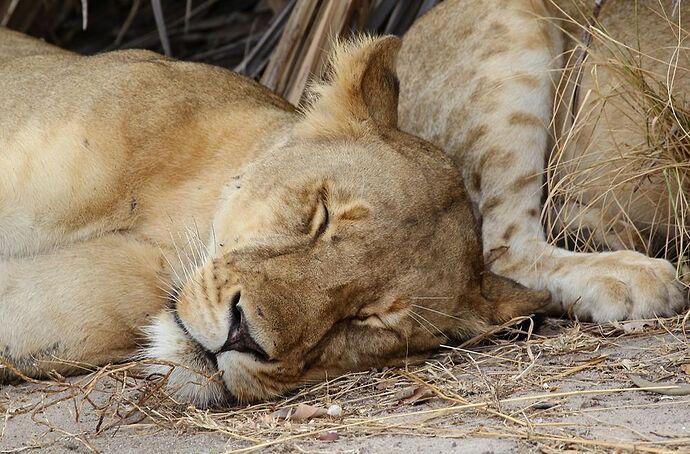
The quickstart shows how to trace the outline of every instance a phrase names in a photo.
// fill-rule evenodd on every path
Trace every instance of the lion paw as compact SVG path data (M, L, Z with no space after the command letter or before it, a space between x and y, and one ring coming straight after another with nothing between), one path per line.
M669 261L661 259L654 259L632 251L618 251L609 253L587 254L575 254L559 259L550 277L548 286L556 302L560 302L560 307L554 309L572 314L580 319L598 322L606 322L615 320L649 318L671 316L681 310L686 302L683 286L676 278L676 271Z

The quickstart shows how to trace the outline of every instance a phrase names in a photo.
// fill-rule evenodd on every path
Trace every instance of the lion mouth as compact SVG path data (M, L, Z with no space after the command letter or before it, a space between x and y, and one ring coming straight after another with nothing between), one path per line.
M251 334L251 330L241 308L237 303L239 298L239 291L233 299L233 304L231 304L232 320L227 340L218 352L214 353L217 355L227 351L233 351L250 354L256 359L263 362L269 361L269 356L262 346L257 342Z
M177 310L177 303L181 290L179 287L175 287L170 295L168 299L168 306L172 311L174 315L174 321L177 326L192 343L214 366L217 371L218 363L217 356L224 352L234 351L241 353L248 354L258 361L263 362L271 361L269 355L259 343L253 337L245 316L239 304L241 295L239 291L233 296L230 308L232 312L231 323L228 336L222 347L217 351L213 351L208 349L195 338L187 329Z
M174 314L174 322L192 344L198 351L201 356L208 360L213 367L216 372L218 369L218 363L216 355L211 351L207 349L198 341L191 335L185 326L179 315L175 309Z

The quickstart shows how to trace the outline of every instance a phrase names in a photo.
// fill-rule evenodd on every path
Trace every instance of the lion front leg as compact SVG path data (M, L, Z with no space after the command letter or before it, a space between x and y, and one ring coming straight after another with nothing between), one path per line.
M65 247L44 255L0 261L0 357L26 375L37 377L54 370L62 374L71 374L82 370L79 364L95 366L123 360L135 353L142 329L164 306L168 272L160 249L152 245L142 243L123 235L114 234ZM7 369L0 371L0 380L13 377Z
M629 319L652 318L659 316L672 316L683 308L687 302L682 284L676 279L676 269L667 260L651 258L637 252L628 250L597 253L578 253L557 248L540 240L526 241L521 244L516 244L513 252L507 250L504 256L496 259L492 268L496 272L510 276L524 285L549 290L552 296L552 303L545 309L552 315L570 314L580 319L601 322Z

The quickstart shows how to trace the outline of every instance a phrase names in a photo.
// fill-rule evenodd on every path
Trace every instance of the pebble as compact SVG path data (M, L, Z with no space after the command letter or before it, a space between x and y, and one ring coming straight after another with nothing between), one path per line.
M338 405L337 404L333 404L327 409L327 413L328 415L333 417L337 417L341 416L342 412L342 408Z

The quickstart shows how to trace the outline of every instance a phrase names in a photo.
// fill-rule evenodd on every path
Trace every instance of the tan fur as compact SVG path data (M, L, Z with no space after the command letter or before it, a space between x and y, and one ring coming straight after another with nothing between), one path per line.
M366 38L338 44L329 81L316 87L312 105L302 113L253 82L219 68L175 61L149 52L125 51L82 58L6 30L0 30L0 104L4 105L0 125L0 354L26 374L41 375L53 369L63 373L79 371L78 363L97 365L130 357L145 342L144 356L180 363L167 382L174 395L204 405L264 398L292 388L305 381L352 370L398 364L421 357L443 342L477 334L491 325L538 309L549 297L545 292L534 292L484 271L478 232L458 171L439 149L397 129L396 38ZM241 332L252 348L229 344ZM166 375L170 367L160 365L150 369Z
M550 290L554 301L549 310L556 315L568 312L580 318L598 321L671 315L685 304L673 266L665 260L653 259L631 251L578 254L548 244L539 218L547 153L555 141L551 134L555 110L562 114L573 84L562 83L572 37L580 37L593 2L574 4L572 0L447 0L421 18L405 36L398 65L401 82L400 122L403 129L424 138L443 148L461 168L477 215L482 219L483 253L492 270L526 285ZM643 139L639 122L645 122L646 111L630 112L622 95L607 104L611 93L626 90L607 68L607 53L596 43L584 70L582 113L574 125L558 116L554 170L561 179L554 181L550 194L556 194L567 177L581 195L577 204L560 205L562 226L581 225L595 232L601 240L615 236L615 246L632 245L628 224L653 225L655 210L668 211L660 181L632 181L619 185L604 198L601 193L624 180L626 174L611 176L625 160L618 150L641 145ZM642 34L645 50L668 61L674 29L659 14L660 2L651 0L640 2ZM634 46L635 8L625 0L611 0L601 17L612 35ZM628 220L619 211L624 204L604 203L613 199L631 201ZM663 74L668 65L662 62L652 65L656 74ZM579 27L565 16L579 10ZM592 167L592 163L599 163L596 171L577 172ZM681 18L690 11L682 1ZM606 121L595 122L602 115Z

